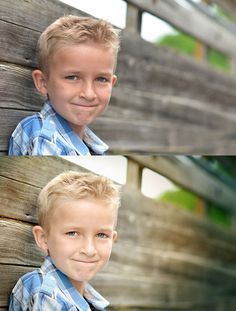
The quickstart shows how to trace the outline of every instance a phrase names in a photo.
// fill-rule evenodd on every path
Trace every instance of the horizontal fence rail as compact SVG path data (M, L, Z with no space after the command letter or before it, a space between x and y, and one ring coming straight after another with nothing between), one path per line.
M165 309L178 310L221 310L234 311L236 304L235 296L236 292L236 263L235 233L223 229L193 215L177 209L170 204L156 203L152 200L143 196L140 192L127 183L122 190L122 200L119 213L118 228L119 239L115 244L109 265L91 282L111 303L112 308L122 311L129 310L161 310ZM43 256L36 246L32 234L32 226L37 223L36 210L36 199L41 188L53 177L61 172L68 170L88 171L81 167L61 158L55 157L0 157L0 274L1 278L0 297L0 309L6 310L10 292L19 276L40 266L43 260ZM162 161L169 161L169 157L162 157Z
M235 104L236 100L235 78L226 74L210 68L205 64L199 63L187 56L179 54L165 47L157 47L124 29L121 33L121 50L119 54L117 70L118 82L114 89L109 108L91 126L100 137L108 143L112 154L127 154L131 153L148 154L156 153L219 154L232 154L236 152L235 136L236 114ZM12 0L6 1L0 0L1 11L0 16L0 121L1 128L0 135L0 155L6 154L10 135L20 120L40 110L42 106L43 100L36 91L32 81L31 74L32 69L36 67L35 48L38 37L45 28L58 17L67 14L87 15L85 13L55 0L46 1L41 0L19 1L20 5L16 6L16 2ZM167 6L165 10L175 16L181 17L176 10L174 15L170 3L174 6L179 5L174 1L140 1L139 5L141 9L153 2L152 10L157 5ZM235 43L235 37L231 43Z

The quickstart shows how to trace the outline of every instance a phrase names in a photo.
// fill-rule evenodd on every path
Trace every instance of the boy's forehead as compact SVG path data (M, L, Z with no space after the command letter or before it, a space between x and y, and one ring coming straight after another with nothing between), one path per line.
M109 53L115 57L113 58L117 58L117 54L116 49L109 45L103 42L97 42L90 40L85 40L87 41L77 42L72 42L60 41L54 44L51 49L50 53L50 57L51 57L59 52L60 50L77 48L79 50L80 47L92 47L95 51L96 49L97 48L102 49L106 52Z
M92 196L88 196L81 198L75 198L71 197L71 198L64 196L63 197L59 197L55 200L54 205L54 209L58 208L56 207L72 206L74 207L79 206L77 207L83 206L88 207L91 205L97 204L95 205L102 208L100 209L110 209L116 211L117 209L117 207L109 201L105 200L107 199L99 198L95 198Z
M54 201L54 206L53 211L50 218L52 220L56 220L63 221L64 224L66 224L66 220L72 221L76 221L77 218L83 223L83 219L90 219L92 216L95 208L95 215L100 215L104 216L105 214L105 219L109 219L113 222L116 223L118 212L118 208L114 204L106 202L105 200L92 198L93 197L86 197L88 198L79 199L61 198L57 198L55 202ZM98 212L99 210L99 214L97 214ZM81 215L81 217L77 217ZM97 218L100 219L100 217Z
M52 68L60 62L60 68L67 67L65 66L70 66L74 69L76 65L80 66L85 65L86 62L90 64L94 63L93 68L105 67L104 71L110 70L113 72L116 66L117 59L117 55L113 48L108 48L103 44L97 44L90 42L86 42L79 44L69 44L69 45L61 43L55 46L51 51L48 58L48 69Z

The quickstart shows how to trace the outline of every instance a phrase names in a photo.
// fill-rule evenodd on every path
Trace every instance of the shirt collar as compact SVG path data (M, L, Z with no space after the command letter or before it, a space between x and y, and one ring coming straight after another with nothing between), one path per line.
M103 154L109 149L108 145L103 142L94 132L87 127L85 127L84 136L84 140L81 139L72 129L69 125L67 121L54 110L50 101L46 101L40 113L44 119L49 118L56 124L56 127L60 134L73 149L76 148L77 152L82 155L86 155L90 153L89 150L90 148L94 154Z
M89 306L85 299L81 295L72 284L67 276L55 267L50 256L46 256L44 263L41 268L44 273L52 275L56 279L57 283L61 290L70 301L80 310L88 310ZM84 296L96 309L100 310L104 310L110 303L102 296L88 283L86 283Z

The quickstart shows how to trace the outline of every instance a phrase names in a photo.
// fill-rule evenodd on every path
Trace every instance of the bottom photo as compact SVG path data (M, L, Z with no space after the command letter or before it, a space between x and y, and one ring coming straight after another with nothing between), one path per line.
M236 156L166 156L162 155L146 156L32 157L0 157L0 310L16 311L21 310L81 310L152 311L157 310L236 311Z

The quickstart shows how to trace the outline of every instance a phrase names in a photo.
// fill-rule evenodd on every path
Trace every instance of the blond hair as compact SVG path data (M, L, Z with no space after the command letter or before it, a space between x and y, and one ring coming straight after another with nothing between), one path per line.
M111 48L114 52L116 58L120 46L119 31L113 27L111 23L101 19L97 19L89 17L81 17L72 15L68 15L60 18L46 28L39 38L37 45L37 50L38 66L41 71L47 72L49 65L49 60L56 48L62 45L66 45L70 44L73 45L88 42L90 41L102 44L108 48Z
M60 174L47 183L45 187L41 191L38 197L38 220L39 224L47 230L49 230L49 223L50 217L55 210L56 206L55 201L62 199L77 200L84 199L96 199L100 201L104 202L105 206L108 206L118 210L120 203L120 190L119 186L115 184L109 179L104 176L100 176L90 173L82 173L73 171L69 171Z

